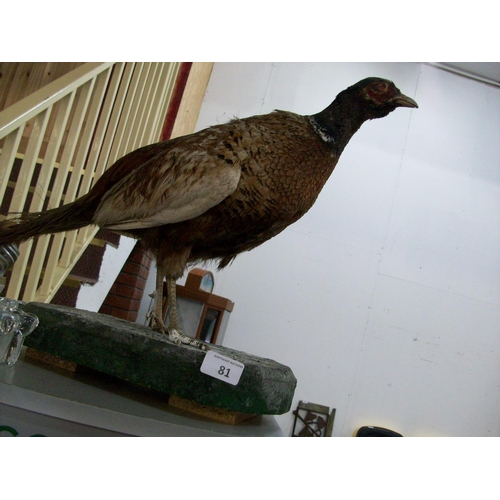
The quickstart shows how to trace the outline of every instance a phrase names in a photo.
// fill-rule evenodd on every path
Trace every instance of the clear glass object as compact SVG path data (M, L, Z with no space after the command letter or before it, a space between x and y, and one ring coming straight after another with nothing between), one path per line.
M37 326L39 321L37 317L20 309L19 306L22 302L2 297L0 297L0 365L14 365L19 358L25 337L31 333ZM5 279L4 274L13 264L20 254L16 244L7 245L0 246L0 294L3 290L5 285Z
M17 301L0 297L0 364L13 365L17 362L25 339L38 325L39 321L36 316L25 312L18 308L21 303Z

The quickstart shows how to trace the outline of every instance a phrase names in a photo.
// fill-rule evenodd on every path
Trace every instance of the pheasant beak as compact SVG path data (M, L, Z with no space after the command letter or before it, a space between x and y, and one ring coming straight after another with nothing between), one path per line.
M409 97L405 95L400 93L390 100L398 107L401 107L418 108L418 104L414 100Z

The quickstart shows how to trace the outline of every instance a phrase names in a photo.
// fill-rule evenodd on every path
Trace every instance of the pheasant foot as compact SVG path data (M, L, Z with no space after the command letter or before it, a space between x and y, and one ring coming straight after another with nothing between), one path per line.
M205 343L195 339L193 339L184 334L180 330L173 328L167 328L168 335L170 340L178 345L184 344L192 346L200 349L204 351L208 350L208 345Z
M205 351L208 350L208 345L205 343L195 339L190 338L177 328L172 328L166 327L164 323L155 313L151 313L151 328L156 331L163 334L167 334L170 341L174 342L175 344L179 345L183 344L192 346L200 349Z

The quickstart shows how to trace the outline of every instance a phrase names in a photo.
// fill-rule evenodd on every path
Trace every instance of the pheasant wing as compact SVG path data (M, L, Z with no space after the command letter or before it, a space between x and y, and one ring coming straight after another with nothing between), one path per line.
M217 153L217 148L212 150L189 143L179 145L162 152L128 174L105 193L100 204L95 213L94 222L99 226L117 230L127 230L148 228L182 221L194 218L219 203L236 190L240 177L241 171L238 159L231 159L231 150Z

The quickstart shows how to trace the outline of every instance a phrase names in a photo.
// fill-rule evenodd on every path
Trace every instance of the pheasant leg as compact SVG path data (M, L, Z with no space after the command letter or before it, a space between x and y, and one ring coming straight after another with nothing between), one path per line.
M207 345L200 341L190 338L181 331L178 320L176 297L176 283L175 279L168 277L167 281L169 305L168 310L168 319L169 317L168 327L166 327L163 321L163 279L164 275L159 265L157 272L156 283L156 305L155 312L153 316L153 328L163 333L167 333L170 340L179 345L184 344L193 346L203 350L207 350Z

